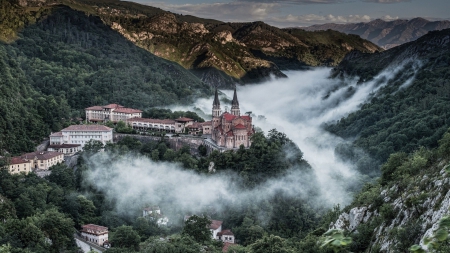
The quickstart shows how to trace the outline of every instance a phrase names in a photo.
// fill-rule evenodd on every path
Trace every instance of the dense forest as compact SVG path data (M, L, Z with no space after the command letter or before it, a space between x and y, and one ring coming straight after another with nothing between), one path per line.
M357 111L340 120L335 124L326 125L327 130L345 138L356 138L352 145L362 148L375 158L383 162L387 160L390 154L399 151L409 153L414 151L423 146L431 148L437 147L438 141L450 126L450 87L449 83L450 71L450 53L448 41L450 29L432 32L414 42L408 43L387 51L370 55L354 53L349 55L334 71L334 76L358 76L361 83L370 80L388 66L393 67L404 65L406 71L401 71L383 88L375 95L370 102L365 104ZM354 154L346 152L341 152L342 156L350 159ZM341 147L341 151L350 150ZM402 86L406 82L409 86Z
M12 21L11 24L20 23L24 26L17 39L8 44L0 42L0 72L1 78L0 113L0 152L8 152L13 155L32 150L36 143L53 131L58 131L63 127L71 123L72 119L84 116L83 109L90 106L117 103L130 107L145 109L155 106L186 103L197 97L211 94L210 88L180 66L159 58L136 46L102 23L98 17L90 16L63 6L49 9L42 8L30 13L21 13L11 3L2 1L2 13L19 12L15 17L26 19L28 23ZM4 22L5 27L10 23ZM15 31L13 26L10 31Z
M282 133L272 130L265 136L261 131L253 136L254 144L250 149L243 149L222 153L214 152L209 156L202 155L198 157L190 156L188 146L177 151L170 149L165 141L142 143L131 137L127 137L115 144L108 144L104 147L101 143L94 141L88 143L75 171L63 165L56 165L51 168L52 173L47 178L40 178L32 173L28 175L11 175L5 170L1 170L0 195L2 199L0 218L6 222L0 225L0 244L10 248L10 252L55 252L76 250L73 238L74 228L79 229L82 224L94 223L106 226L110 229L110 240L113 246L108 252L166 252L172 248L178 248L178 252L197 252L196 249L207 248L207 252L221 252L222 245L212 240L210 236L206 238L181 222L185 213L170 201L157 204L173 215L169 226L158 226L155 221L140 217L141 206L130 206L131 212L122 212L115 207L116 199L112 199L92 181L87 179L93 165L99 161L99 155L112 154L113 159L103 160L105 170L112 167L107 164L112 164L122 159L132 157L146 157L155 162L165 162L176 163L184 169L208 177L208 167L211 161L215 163L216 174L235 172L238 176L236 187L243 189L254 189L270 180L278 178L289 171L294 170L303 173L305 182L313 182L315 178L309 165L302 157L302 153L295 144ZM326 209L314 208L309 199L318 194L318 189L311 187L306 196L294 196L279 192L260 203L251 203L240 200L230 201L225 199L216 205L224 206L223 211L212 211L215 207L209 207L199 214L198 221L205 215L210 219L219 219L224 221L224 225L234 231L241 246L235 247L243 252L266 252L257 249L266 245L290 249L306 246L295 242L304 237L321 222L320 213L325 213ZM159 236L170 236L171 240L161 241ZM334 217L334 213L328 213L326 220ZM45 238L58 242L50 245ZM103 147L105 152L98 153Z

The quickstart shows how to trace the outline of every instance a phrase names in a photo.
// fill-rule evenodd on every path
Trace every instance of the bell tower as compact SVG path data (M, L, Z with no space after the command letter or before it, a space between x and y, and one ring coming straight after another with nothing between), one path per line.
M231 110L231 114L236 116L240 116L240 112L239 103L237 97L236 87L235 89L234 87L234 93L233 97Z
M212 124L214 129L219 123L220 117L222 113L220 106L220 102L218 96L218 92L216 88L215 93L215 95L213 103L212 114Z

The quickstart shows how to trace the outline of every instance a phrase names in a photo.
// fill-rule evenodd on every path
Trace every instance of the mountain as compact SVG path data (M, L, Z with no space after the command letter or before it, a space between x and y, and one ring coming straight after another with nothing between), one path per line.
M339 31L348 34L355 34L374 43L383 48L388 49L417 39L430 31L439 30L450 28L450 21L446 20L438 21L431 21L421 18L415 18L410 20L402 20L386 21L379 19L374 20L370 22L364 23L339 24L331 23L319 25L314 25L309 27L303 28L308 31L327 30L329 29Z
M158 57L137 46L109 27L97 16L90 16L64 5L37 8L32 11L23 12L22 7L11 1L2 3L1 13L20 13L12 23L23 27L14 35L15 39L8 43L0 42L1 86L0 103L2 112L0 118L0 150L15 154L25 151L31 151L36 143L53 131L58 131L64 126L71 123L71 119L84 116L84 108L94 105L117 103L130 107L145 109L154 106L188 103L199 97L211 94L211 89L194 75L177 64Z
M437 147L438 141L450 126L450 84L449 80L450 72L450 29L439 31L433 31L415 41L404 44L386 51L372 54L366 54L355 52L348 54L340 64L333 69L332 77L338 78L353 77L359 77L358 86L351 88L357 88L373 82L376 87L370 102L362 105L361 109L325 127L329 131L345 138L352 140L352 145L363 149L372 156L383 162L387 160L390 154L396 152L403 152L410 153L422 147L432 148ZM352 154L347 152L342 148L343 156L352 159ZM377 88L377 85L387 81L387 86Z
M354 36L331 31L319 32L308 32L298 29L280 29L261 22L241 23L226 23L219 21L175 14L154 7L116 0L20 0L24 10L48 6L57 3L64 4L91 15L99 16L105 24L109 26L137 45L162 58L176 62L196 75L203 81L213 86L231 87L235 82L244 83L258 82L272 75L279 77L285 76L280 70L301 69L311 66L336 66L349 51L356 49L363 52L372 52L382 50L372 43Z

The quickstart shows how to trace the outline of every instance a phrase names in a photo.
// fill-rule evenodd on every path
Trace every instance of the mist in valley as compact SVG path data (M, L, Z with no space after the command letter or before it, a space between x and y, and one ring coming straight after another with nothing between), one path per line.
M329 79L330 68L318 68L307 71L287 71L288 78L271 80L261 84L244 86L237 89L241 114L252 113L254 126L267 134L269 130L275 129L286 134L304 152L304 159L311 165L313 174L298 168L293 168L277 178L273 178L254 189L246 190L237 187L240 179L238 175L230 171L213 174L201 174L183 169L180 164L164 162L155 162L143 156L131 156L119 157L106 153L99 153L89 160L88 181L104 192L115 204L118 212L124 213L150 205L172 205L181 213L190 214L198 212L211 205L220 211L221 203L232 204L238 202L262 203L269 200L281 192L287 196L308 199L308 204L319 209L330 208L337 204L344 206L350 203L353 193L350 189L357 187L369 179L356 170L353 164L345 162L335 155L335 147L341 143L349 142L327 132L323 128L323 124L335 122L350 113L357 110L362 104L370 99L403 69L403 65L394 68L388 68L371 81L358 83L358 78ZM210 117L213 97L206 99L198 99L192 107L171 106L171 110L187 110L202 111L207 121ZM232 105L223 102L231 99L233 90L223 90L221 96L222 112Z

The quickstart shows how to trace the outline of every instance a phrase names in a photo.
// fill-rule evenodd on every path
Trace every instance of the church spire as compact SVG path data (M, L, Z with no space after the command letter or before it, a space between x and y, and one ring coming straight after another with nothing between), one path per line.
M222 114L220 106L220 102L218 96L218 92L216 88L215 93L215 95L213 103L212 113L213 117L220 117L221 113Z
M213 106L220 106L220 100L219 102L217 87L215 90L215 95L213 103Z
M232 102L232 106L236 106L239 107L239 101L238 103L236 88L234 88L234 93Z
M240 116L239 102L238 101L237 97L236 86L234 89L234 93L232 102L231 113L232 114L236 116Z

